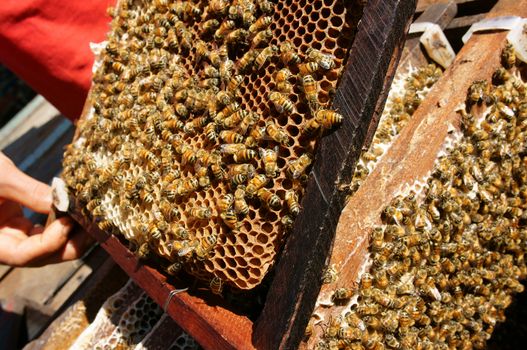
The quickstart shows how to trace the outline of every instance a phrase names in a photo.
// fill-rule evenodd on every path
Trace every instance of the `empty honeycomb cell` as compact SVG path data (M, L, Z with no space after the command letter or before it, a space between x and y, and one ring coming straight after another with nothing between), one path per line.
M273 227L271 225L271 228L269 223L264 223L266 224L262 225L263 234L259 234L256 238L258 242L262 244L266 244L268 240L268 236L267 234L272 232L273 231Z
M320 29L319 23L320 13L318 11L314 11L309 14L309 15L311 22L315 23L317 24L317 28Z
M295 37L293 40L293 45L296 47L300 47L302 43L302 39L299 37ZM299 31L304 31L304 29L300 28L299 27Z
M247 263L246 262L242 257L245 255L246 251L246 250L243 244L236 244L234 247L238 256L236 259L237 259L238 263L238 265L242 266L246 266Z
M263 247L259 245L255 245L252 250L253 250L253 252L257 255L262 255L264 253L264 249Z
M237 264L234 258L230 257L226 257L228 258L225 258L225 261L228 267L226 268L236 268Z
M237 279L239 275L235 269L227 267L225 270L225 273L228 278L234 280L232 279Z
M321 9L320 13L322 18L327 19L331 17L332 13L332 9L331 9L327 7L322 9ZM336 17L338 16L333 16Z
M334 16L330 18L330 22L333 27L340 28L343 24L343 19L340 17Z
M238 275L239 275L245 280L249 279L250 277L250 275L247 269L246 269L244 265L243 267L237 269Z

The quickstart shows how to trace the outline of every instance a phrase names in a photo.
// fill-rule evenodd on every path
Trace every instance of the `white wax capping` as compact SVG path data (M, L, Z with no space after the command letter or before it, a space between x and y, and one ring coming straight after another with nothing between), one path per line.
M57 210L63 212L67 212L69 207L69 198L67 189L66 185L62 179L55 177L52 181L51 185L52 189L53 204Z
M90 42L89 45L91 50L94 55L95 58L94 63L92 67L92 72L94 75L97 70L98 70L102 63L102 60L100 60L100 56L105 48L108 42L109 41L102 41L104 42L96 43Z
M453 61L455 57L455 53L439 25L429 22L418 22L411 25L409 32L412 33L418 33L423 32L420 38L420 42L424 46L427 53L433 60L444 68L447 68Z

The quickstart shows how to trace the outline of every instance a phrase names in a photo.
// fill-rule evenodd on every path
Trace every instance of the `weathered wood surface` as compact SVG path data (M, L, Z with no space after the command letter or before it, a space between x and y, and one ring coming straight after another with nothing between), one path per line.
M210 303L199 297L183 292L169 296L172 291L185 288L185 285L172 285L167 278L156 270L139 262L136 256L121 243L118 238L101 231L98 227L79 214L72 212L72 217L80 223L91 234L100 242L102 247L109 253L117 264L159 305L188 333L202 346L207 349L252 349L251 341L252 329L252 323L247 317L233 313L222 305Z
M338 272L338 279L335 283L323 285L319 300L330 300L332 294L335 289L356 282L360 267L367 258L369 234L373 227L381 223L380 216L383 209L399 190L425 177L433 167L436 158L443 145L450 126L459 127L459 114L455 112L459 105L465 101L468 87L474 80L490 79L494 70L500 65L500 52L505 43L506 32L475 34L462 49L451 66L434 86L401 134L347 204L339 220L335 241L328 266L334 264ZM501 0L489 14L489 18L508 15L527 16L527 1ZM331 310L323 307L316 308L315 312L327 319L331 313L338 313L342 307L334 306ZM314 332L321 333L320 327L316 327Z
M430 6L436 4L444 4L449 2L451 0L418 0L416 9L416 13L420 13L426 10ZM495 3L495 0L454 0L456 4L467 7L471 6L475 7L482 6L486 6L490 3Z
M334 232L344 203L345 193L339 190L341 184L349 183L354 166L365 140L370 123L375 124L379 121L372 118L375 108L381 110L404 43L404 37L415 9L415 1L377 1L373 0L367 4L346 66L333 101L333 107L345 116L341 129L323 139L317 154L302 203L303 209L297 220L276 267L276 273L268 294L266 305L255 325L254 343L258 349L290 349L297 348L314 305L320 286L320 279L333 239Z

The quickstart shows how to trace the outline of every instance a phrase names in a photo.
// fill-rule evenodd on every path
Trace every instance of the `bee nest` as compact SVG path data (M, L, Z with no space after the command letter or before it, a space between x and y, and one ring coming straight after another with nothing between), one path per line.
M519 281L527 276L525 259L527 192L526 147L527 103L526 85L517 66L512 48L508 44L502 54L503 67L497 68L492 81L474 81L468 90L466 102L458 111L461 115L461 131L448 142L448 147L440 153L433 170L419 193L412 191L396 196L382 212L382 225L374 227L370 235L369 251L371 266L363 273L357 286L343 286L332 293L332 301L339 309L328 319L318 321L325 330L317 345L318 349L373 349L384 348L407 349L483 349L497 324L505 320L505 310L511 303L513 294L522 292L525 288ZM338 275L337 270L327 276ZM312 332L312 323L307 333Z
M79 124L75 141L66 149L63 177L85 215L91 217L103 230L122 235L141 258L154 254L168 262L165 267L168 273L175 274L181 269L209 282L212 290L219 293L224 283L242 289L250 289L259 284L272 264L299 209L308 169L313 159L317 138L338 126L343 117L329 108L331 93L336 87L361 11L361 2L339 0L293 1L245 0L179 1L155 0L150 2L122 0L117 8L109 11L114 18L108 40L100 54L88 103L89 110Z

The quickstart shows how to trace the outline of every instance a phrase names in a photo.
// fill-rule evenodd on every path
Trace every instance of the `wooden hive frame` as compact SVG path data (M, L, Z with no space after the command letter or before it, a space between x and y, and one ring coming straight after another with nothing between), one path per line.
M429 174L453 127L459 131L461 115L457 110L465 101L468 88L474 81L483 80L490 81L494 72L500 65L501 53L506 43L507 31L492 31L474 34L457 55L454 61L433 87L397 138L359 188L352 196L342 212L337 227L332 250L327 266L334 266L338 273L338 280L324 285L320 291L319 300L329 300L336 289L344 285L354 285L369 254L370 233L373 227L381 223L381 214L387 203L404 188L424 178ZM491 18L505 16L527 16L527 5L525 1L500 0L484 18ZM325 320L343 310L345 306L327 307L320 306L315 311L320 318ZM302 349L311 348L324 331L315 327L312 337L301 345Z
M103 232L73 208L70 213L87 231L95 237L121 267L188 333L206 349L261 349L296 348L301 340L320 287L319 281L328 258L339 216L344 204L346 193L341 186L350 182L353 169L363 147L371 138L384 104L402 49L406 33L416 6L415 1L393 1L371 0L365 6L363 16L333 101L332 107L340 112L344 117L343 125L334 133L322 139L309 178L306 194L302 201L303 210L299 216L275 267L275 275L270 287L265 305L259 317L254 322L244 315L237 314L221 301L215 304L185 292L175 293L183 286L175 285L155 269L142 264L116 237ZM88 102L83 115L87 113Z

